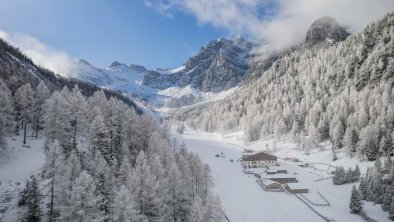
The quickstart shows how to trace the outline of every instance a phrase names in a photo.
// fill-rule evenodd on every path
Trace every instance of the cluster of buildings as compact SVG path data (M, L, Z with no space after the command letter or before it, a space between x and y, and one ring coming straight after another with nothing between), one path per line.
M265 172L261 173L253 173L258 179L259 177L258 183L267 191L283 191L285 188L287 192L294 193L308 193L309 191L308 187L298 182L297 178L294 175L288 174L287 169L283 167L279 166L276 156L263 152L259 152L257 153L251 153L245 154L242 158L242 164L245 169L256 168L265 168Z

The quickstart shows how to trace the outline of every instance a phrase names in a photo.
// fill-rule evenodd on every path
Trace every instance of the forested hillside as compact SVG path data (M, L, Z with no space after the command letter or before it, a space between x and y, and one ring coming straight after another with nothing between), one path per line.
M348 37L345 41L336 43L331 46L300 47L293 52L285 55L274 62L271 68L261 73L261 77L256 81L252 81L227 98L208 107L190 113L179 118L186 118L189 125L208 131L226 132L232 130L243 129L245 142L274 137L277 142L283 137L289 135L307 150L315 148L320 142L330 140L333 145L333 151L344 148L352 158L356 155L363 159L374 160L381 154L389 155L393 153L394 105L393 76L394 72L394 14L390 13L380 20L370 24L362 31Z
M77 85L70 91L66 86L60 91L51 92L41 81L35 89L28 83L21 86L13 95L4 82L0 79L0 153L7 150L7 135L20 134L24 144L29 145L31 140L44 137L45 164L38 180L33 177L21 194L19 205L26 209L19 219L30 221L34 218L51 221L187 221L197 217L199 221L216 221L222 216L219 200L212 192L212 180L209 167L201 162L198 156L187 152L184 145L179 146L170 142L165 129L159 127L155 121L147 116L137 114L119 99L113 97L107 98L103 91L97 91L90 97L84 96ZM46 209L40 209L41 200L48 204Z
M60 90L65 86L72 89L77 84L84 95L89 96L94 95L92 94L102 88L87 82L72 78L65 78L56 74L49 70L36 65L29 57L20 52L20 50L4 41L0 37L0 77L10 90L14 93L22 84L30 83L32 87L36 87L42 80L50 91L56 90ZM119 93L107 89L103 89L105 94L110 97L115 97L137 110L138 113L142 113L141 112L132 100L123 96Z

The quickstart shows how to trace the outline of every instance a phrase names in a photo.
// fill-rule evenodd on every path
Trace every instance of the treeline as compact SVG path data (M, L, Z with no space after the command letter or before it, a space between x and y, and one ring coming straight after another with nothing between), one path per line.
M387 157L383 165L379 158L376 160L374 165L372 168L368 168L366 175L362 177L358 189L354 187L352 191L350 203L350 209L355 213L359 213L362 209L362 200L373 202L380 205L384 211L389 213L390 219L394 220L394 165L391 157Z
M336 185L340 185L342 184L355 182L359 181L361 173L360 172L358 165L356 165L355 169L349 168L346 172L345 169L341 166L337 167L335 171L334 170L333 183Z
M291 137L300 144L307 152L317 147L322 141L332 141L334 154L338 149L345 148L350 157L357 156L362 159L374 160L382 154L389 155L393 153L394 121L394 93L393 86L394 64L394 14L390 13L375 23L370 24L361 32L348 37L346 41L327 47L300 48L282 57L275 62L270 69L264 71L258 80L245 85L229 97L205 108L177 117L187 121L187 125L208 131L226 132L239 128L243 130L245 142L255 141L261 138L274 138L276 142L284 137Z
M84 96L77 85L72 89L65 87L60 91L51 92L42 81L35 89L28 83L22 86L13 94L0 79L0 146L6 150L6 135L15 134L22 134L23 142L28 144L33 137L45 139L45 162L42 173L41 186L37 189L37 181L33 178L22 192L20 206L27 208L21 220L34 221L144 221L219 221L222 216L219 198L212 192L213 182L209 167L201 162L198 156L187 151L184 145L171 144L165 128L160 128L154 120L144 115L139 115L126 104L114 97L107 98L104 91L97 91L90 97ZM47 209L39 209L41 197L47 205Z

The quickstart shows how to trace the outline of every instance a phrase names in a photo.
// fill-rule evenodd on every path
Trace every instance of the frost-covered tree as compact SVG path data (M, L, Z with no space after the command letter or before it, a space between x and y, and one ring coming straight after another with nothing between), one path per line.
M346 182L346 173L343 167L341 166L339 167L337 167L334 173L333 182L336 185L340 185Z
M123 184L115 194L115 196L113 206L113 215L112 217L114 222L137 222L147 220L143 216L138 214L136 209L136 205L133 199L133 197L130 191L129 191Z
M22 206L27 208L25 213L24 213L22 217L22 221L37 222L41 221L43 215L42 211L41 206L42 195L40 190L38 181L36 177L35 176L31 176L30 180L26 182L25 188L24 188L20 194L20 198L18 204L20 207Z
M135 166L132 171L132 177L131 192L133 193L135 200L137 212L142 215L145 215L149 221L161 221L162 216L161 212L164 206L162 201L157 194L158 194L158 189L157 184L153 175L150 170L148 165L146 161L146 156L142 150L136 160Z
M170 165L170 166L167 173L168 181L169 206L172 218L175 221L181 220L182 218L186 218L189 213L189 207L188 196L186 191L187 190L182 187L185 187L185 181L182 179L181 174L175 162Z
M183 122L181 123L179 123L177 127L177 129L176 129L179 134L183 134L185 129L185 126Z
M357 191L356 186L353 186L351 194L350 202L349 207L353 213L359 213L362 209L362 204L360 196L358 190Z
M77 145L77 140L79 136L81 136L82 133L86 132L87 124L87 115L88 113L86 99L82 94L79 88L76 84L72 91L68 100L69 102L69 107L70 113L71 115L69 117L70 127L72 131L72 145L73 149L76 149Z
M8 134L7 129L10 126L12 121L13 107L12 95L11 92L1 79L0 80L0 152L5 149L7 145L5 137Z
M344 138L344 145L347 149L347 151L348 155L352 158L354 155L357 149L357 144L359 140L357 133L353 127L347 127L346 130Z
M45 103L45 115L44 117L45 125L44 125L46 137L46 141L51 142L58 141L64 150L68 152L72 150L70 149L71 141L70 125L68 119L69 115L70 115L66 99L65 99L61 93L55 91Z
M394 220L394 197L392 197L392 200L390 205L389 214L390 219Z
M69 211L68 215L70 215L62 220L65 221L99 221L105 218L102 213L100 209L98 204L99 200L99 197L95 195L96 187L94 180L95 179L84 170L75 181L73 187L71 194Z
M368 126L361 130L359 149L359 153L362 157L363 156L365 155L368 159L369 160L374 160L378 157L379 153L379 149L377 144L376 141L376 131L374 127Z
M188 220L188 221L193 222L201 222L205 221L205 209L202 203L202 202L201 198L197 196L198 197L195 197L193 201L191 206L190 213Z
M32 112L32 126L35 132L35 137L38 138L38 131L43 129L44 125L44 116L45 114L44 109L44 105L46 101L49 97L50 96L50 92L43 81L41 81L36 88L35 93L34 91L34 96Z
M94 119L90 126L89 132L90 134L90 148L94 158L96 157L98 151L99 152L103 155L103 157L109 162L107 163L112 163L110 148L109 130L108 129L104 122L104 117L100 114L98 114Z
M334 149L335 150L340 149L343 145L343 140L345 132L344 133L343 125L341 121L338 121L333 131L332 140L333 145Z
M216 222L220 221L222 216L221 205L220 201L218 196L216 196L209 194L206 200L205 207L205 221L212 222Z
M14 97L16 114L17 125L19 128L19 124L21 124L23 128L23 143L26 144L27 130L27 124L31 122L32 118L33 98L34 95L33 90L29 82L26 84L21 86L15 93Z

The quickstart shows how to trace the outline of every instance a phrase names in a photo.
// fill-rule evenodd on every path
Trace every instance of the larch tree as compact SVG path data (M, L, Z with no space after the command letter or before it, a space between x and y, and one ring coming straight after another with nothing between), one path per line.
M6 138L7 132L7 128L10 124L11 122L13 109L12 102L12 96L11 92L8 88L2 81L0 78L0 152L6 148L7 146Z
M130 191L123 184L115 194L112 213L113 215L112 217L114 222L136 222L143 221L144 217L143 215L138 214L138 212L136 209L136 205L133 199L133 196Z
M44 125L44 113L45 115L44 109L44 105L46 101L49 97L50 96L50 92L49 90L43 81L40 81L34 93L33 107L33 111L32 118L33 128L35 132L35 137L38 138L38 131L43 129Z
M201 198L197 196L198 197L195 197L192 203L189 216L188 221L193 222L204 222L205 220L205 209L202 203L202 202Z
M88 221L99 221L105 218L100 210L98 203L99 197L95 195L96 187L94 180L95 179L84 170L75 181L73 187L70 200L69 216L71 216L63 221L81 221L79 222Z
M90 126L89 132L90 134L90 146L91 152L93 156L94 159L96 155L99 150L108 163L112 162L111 158L110 157L110 145L109 132L108 128L105 124L104 121L104 117L100 114L98 114L94 119Z
M18 110L17 114L16 112L17 118L17 122L19 119L21 126L22 124L23 132L23 143L26 144L27 130L27 124L31 122L32 117L33 99L34 95L33 90L29 82L26 84L21 86L15 93L14 98L16 110Z
M79 88L76 84L72 91L69 98L70 114L71 114L69 117L70 127L72 131L72 147L75 151L77 147L77 140L79 136L86 132L87 125L87 119L88 111L87 104L85 96L83 96Z
M146 156L142 150L137 157L135 165L132 171L132 185L131 183L132 190L131 190L134 196L137 210L139 214L146 216L149 221L161 221L161 212L164 206L162 201L157 194L158 190L157 184L154 177L149 168L149 166L146 161Z

